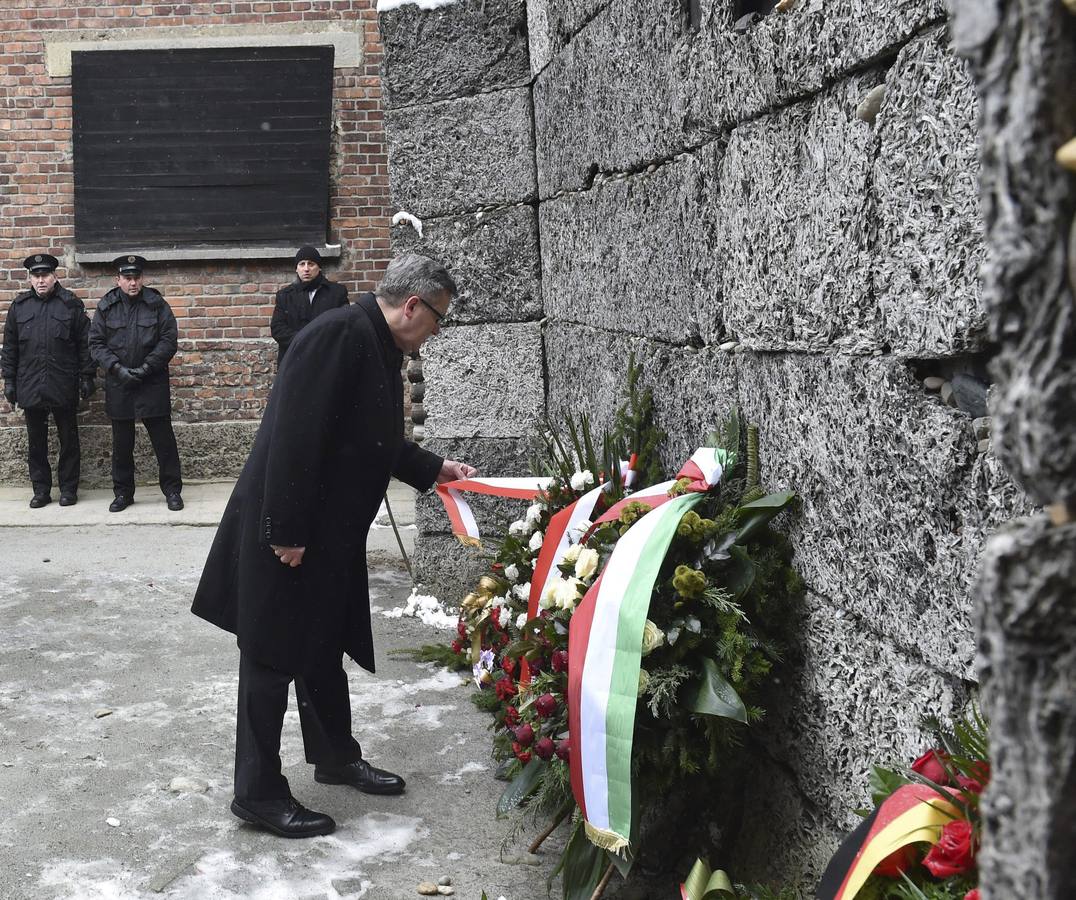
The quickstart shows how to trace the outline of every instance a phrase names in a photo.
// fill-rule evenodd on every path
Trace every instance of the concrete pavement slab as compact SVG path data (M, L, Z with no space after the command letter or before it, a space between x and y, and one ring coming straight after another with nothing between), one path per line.
M374 675L348 664L355 732L371 762L404 774L409 787L402 797L370 797L346 787L316 784L304 759L294 700L286 718L282 748L284 770L298 799L337 818L336 834L304 841L285 841L242 824L229 813L238 654L233 637L190 615L190 602L214 528L148 524L108 527L0 527L6 565L0 570L0 798L0 896L8 900L150 900L154 898L290 900L401 900L415 896L418 882L450 876L458 897L521 900L542 898L557 843L554 837L544 868L501 863L498 850L507 825L494 819L502 784L493 779L487 716L473 708L461 676L389 654L448 636L410 618L388 618L379 612L403 605L411 586L399 567L374 567L371 583L378 670ZM227 489L206 487L205 510L227 496Z

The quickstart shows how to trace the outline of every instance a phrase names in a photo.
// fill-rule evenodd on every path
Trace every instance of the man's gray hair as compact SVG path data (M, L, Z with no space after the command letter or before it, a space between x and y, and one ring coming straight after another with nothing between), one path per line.
M391 307L396 307L402 304L409 296L418 295L428 299L446 291L451 298L456 296L457 288L446 268L440 263L428 257L418 254L408 254L393 259L389 264L375 294Z

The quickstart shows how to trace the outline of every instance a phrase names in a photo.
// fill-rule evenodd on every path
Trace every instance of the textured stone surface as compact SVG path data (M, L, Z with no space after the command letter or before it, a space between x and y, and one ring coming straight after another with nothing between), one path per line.
M979 455L970 416L944 406L920 387L905 366L890 358L861 358L800 354L763 355L675 349L645 340L604 333L605 365L596 367L573 348L591 343L588 329L556 323L546 329L551 413L558 409L590 408L599 427L619 402L623 373L630 352L643 364L645 382L654 386L661 424L669 434L664 454L666 469L675 469L734 402L740 405L744 417L759 424L763 479L773 489L795 489L804 505L789 527L797 552L796 565L814 591L870 623L895 644L920 655L928 664L958 676L970 675L973 650L968 589L982 541L1003 521L1027 507L993 459Z
M524 0L460 0L446 6L424 9L415 4L406 4L380 14L378 19L383 43L383 78L388 106L397 107L481 93L493 89L526 84L530 77L527 43L527 20Z
M392 228L391 236L394 254L415 251L439 259L447 266L459 288L459 294L453 304L448 322L468 324L495 322L515 322L536 319L543 315L537 217L533 206L519 205L496 210L424 220L422 238L410 224L403 223Z
M1054 900L1076 896L1076 868L1071 855L1076 842L1076 816L1073 801L1076 790L1076 605L1071 601L1076 590L1076 524L1053 529L1044 518L1015 523L989 542L978 587L981 674L987 714L991 721L992 782L984 796L985 838L979 861L986 900L1020 896Z
M779 761L791 768L804 795L836 825L850 831L861 821L853 809L869 805L869 774L871 765L908 765L929 747L930 737L923 732L921 718L929 713L947 721L960 711L966 699L960 680L936 670L879 635L878 623L856 616L810 592L790 618L786 639L791 639L778 688L771 685L769 698L761 704L769 711L757 734Z
M174 422L184 480L200 480L222 480L237 478L249 452L260 421L193 423ZM98 424L90 425L80 424L81 468L81 487L111 487L111 426ZM26 431L24 427L0 427L0 483L29 483L26 464ZM157 465L148 436L141 425L136 425L135 461L137 483L151 485L153 490L157 489ZM50 431L50 451L55 481L58 446L54 426Z
M585 186L594 171L616 171L676 153L683 146L674 77L674 48L683 31L683 14L678 4L657 0L642 0L636 3L614 3L604 9L543 71L534 84L535 127L539 193L544 198L564 189Z
M641 334L676 343L699 342L698 310L705 310L706 319L717 318L717 292L712 218L716 217L711 190L717 179L719 150L712 145L693 155L684 155L652 171L609 180L584 192L570 193L540 205L540 225L543 238L543 279L547 312L558 319L589 324L610 330Z
M885 338L896 353L913 357L943 356L982 348L986 325L979 276L985 253L979 207L978 98L966 64L951 53L946 30L939 29L907 45L887 74L885 99L877 124L880 146L874 169L877 221L873 257L875 295L885 319Z
M540 327L536 324L462 326L446 330L423 347L423 369L426 381L425 408L427 412L426 435L432 439L467 437L518 437L530 434L536 421L544 414L543 359Z
M421 541L416 541L412 562L416 577L420 584L420 592L434 595L451 610L457 610L460 602L477 582L478 578L488 570L492 555L483 550L463 545L452 534L423 534Z
M533 438L522 438L486 439L488 438L430 440L423 443L423 447L448 458L464 461L478 468L480 476L495 477L524 476L531 474L529 462L536 449ZM522 515L528 505L523 501L498 499L470 493L467 498L484 537L498 538L510 522ZM416 524L420 534L450 532L450 525L442 502L433 490L415 497Z
M991 337L1002 346L993 366L998 383L993 410L995 450L1017 480L1041 504L1076 498L1076 430L1072 426L1076 404L1076 319L1072 314L1073 297L1066 280L1066 241L1076 201L1076 180L1052 159L1057 148L1076 133L1076 54L1072 53L1074 18L1059 4L1046 2L1003 6L954 0L953 42L969 56L981 93L983 144L988 147L981 173L987 254L983 295L990 319Z
M735 129L721 165L716 255L722 268L722 305L725 329L747 347L757 349L820 349L834 347L862 353L879 345L878 314L871 297L867 235L869 210L866 203L871 171L870 127L855 116L856 104L878 81L873 75L851 79L809 102L798 104ZM712 342L720 332L720 323L703 323L705 336Z
M536 192L533 147L533 122L529 88L517 88L390 111L386 116L391 192L394 205L419 216L442 216L485 207L531 201Z

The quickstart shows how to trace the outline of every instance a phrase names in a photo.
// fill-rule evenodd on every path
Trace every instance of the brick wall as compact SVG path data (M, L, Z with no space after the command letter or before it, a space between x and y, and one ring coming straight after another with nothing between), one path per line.
M334 69L330 201L328 242L343 245L340 261L326 264L326 275L345 284L353 295L374 287L389 256L388 162L384 146L379 70L381 55L374 0L278 0L274 2L135 3L100 0L79 6L59 0L6 0L0 7L0 31L5 36L0 52L0 327L12 298L29 285L21 261L29 252L47 250L62 259L59 280L94 309L98 299L116 283L108 265L75 263L70 78L49 75L44 47L52 32L92 30L98 40L114 29L214 26L243 26L255 33L259 26L361 22L364 35L361 67ZM172 366L173 416L181 424L256 420L260 415L275 365L275 347L268 330L275 290L295 277L291 260L153 263L152 251L145 282L163 293L178 318L181 345ZM0 472L22 471L24 464L15 465L20 445L10 430L22 427L22 415L0 407ZM97 395L84 422L105 425L102 396ZM187 470L198 478L197 462Z

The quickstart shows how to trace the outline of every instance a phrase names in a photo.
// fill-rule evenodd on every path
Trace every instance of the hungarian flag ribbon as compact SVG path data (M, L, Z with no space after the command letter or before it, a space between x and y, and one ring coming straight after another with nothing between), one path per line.
M959 810L933 787L921 784L908 784L897 789L844 840L830 861L816 891L816 900L853 900L876 867L887 857L903 847L916 842L936 843L945 824L961 817Z
M498 478L478 478L462 479L437 485L436 490L444 505L454 534L465 544L480 545L480 532L476 521L468 503L462 495L466 492L481 494L504 498L534 501L544 493L552 479L545 477L502 477Z
M682 516L702 499L702 493L692 492L672 499L637 521L616 544L605 567L575 611L569 625L569 667L568 690L569 730L571 743L570 774L573 794L582 812L588 838L599 847L616 852L628 846L631 829L631 755L639 681L643 632L656 577Z

